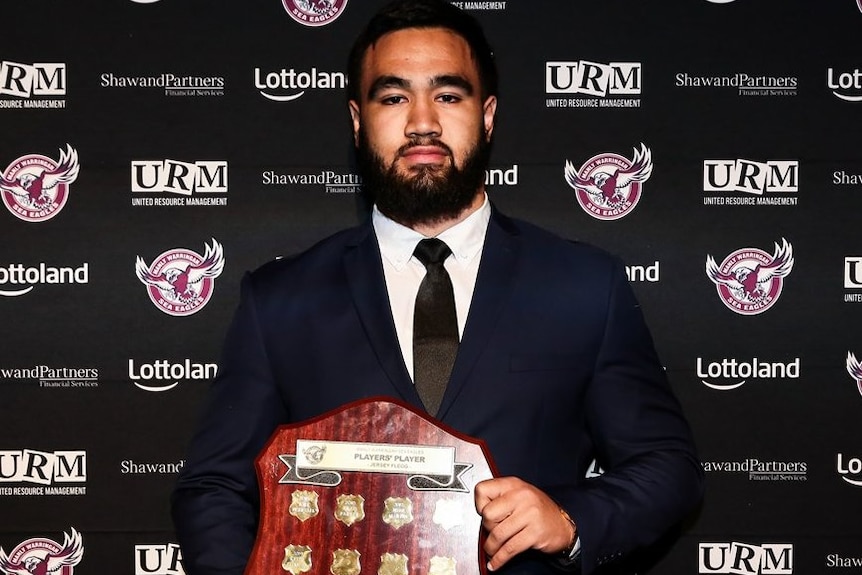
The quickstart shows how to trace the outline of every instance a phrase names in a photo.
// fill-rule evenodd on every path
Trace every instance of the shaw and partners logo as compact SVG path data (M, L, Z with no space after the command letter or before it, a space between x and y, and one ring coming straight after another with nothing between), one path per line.
M347 0L282 0L283 7L292 18L297 22L306 26L315 27L326 25L332 22L342 14L347 4Z
M831 66L827 72L827 85L834 96L842 100L850 102L862 102L862 70L857 68L850 72L836 72Z
M83 557L84 549L82 538L80 533L71 527L70 533L63 533L64 540L62 544L50 539L39 537L25 540L18 545L8 554L0 547L0 572L6 573L10 575L39 575L43 574L60 575L73 575L74 567L78 565Z
M0 368L0 379L13 380L38 380L40 388L94 388L99 386L99 376L97 368L53 368L46 365L39 365L32 368Z
M698 553L699 574L719 574L760 575L792 575L794 566L794 549L792 544L780 543L773 543L757 545L735 542L728 543L699 543Z
M747 361L739 361L734 358L725 358L719 361L706 361L698 356L696 368L697 375L703 384L712 389L720 391L727 391L736 389L742 386L750 380L767 379L798 379L800 375L800 369L801 359L798 357L789 362L773 362L765 361L755 357Z
M0 61L0 109L19 109L26 108L49 109L60 109L65 108L65 99L57 98L66 95L66 65L62 63L35 63L29 64L7 61Z
M209 194L226 194L228 190L228 165L226 161L206 161L184 162L176 160L131 161L131 190L133 194L171 194L167 197L146 195L136 195L132 197L132 206L227 206L227 197L213 196Z
M22 450L0 450L0 495L23 496L86 495L86 485L71 485L87 483L87 452L82 450L66 450L50 452L26 449ZM10 487L6 484L18 484Z
M182 555L179 544L174 543L166 544L149 544L135 545L135 575L186 575L182 563Z
M77 152L68 143L65 151L61 149L57 161L39 154L30 154L19 157L7 166L0 177L0 191L4 205L14 215L20 219L32 223L43 222L56 216L67 203L71 185L78 177L79 167Z
M269 186L312 186L321 188L328 194L345 194L362 193L362 177L350 172L339 172L329 169L314 172L310 171L303 173L283 173L272 170L264 171L261 175L261 184Z
M305 95L308 90L324 90L345 89L347 82L346 74L342 72L326 72L313 67L308 71L298 71L293 68L287 69L283 68L279 71L262 72L257 66L254 70L254 84L261 95L268 99L279 102L293 101Z
M188 381L192 380L199 381L211 380L215 377L218 367L216 363L197 363L187 359L174 363L164 359L157 360L150 363L142 363L136 364L135 360L129 358L128 369L128 377L139 389L152 392L161 392L170 390L179 385L180 381Z
M772 255L758 248L742 248L731 253L718 265L710 254L706 260L706 275L715 283L717 292L723 303L731 310L742 315L755 315L765 312L776 303L783 290L783 279L789 275L793 268L794 262L792 246L786 239L782 238L780 247L777 242Z
M856 457L846 457L841 453L837 454L836 468L838 473L845 482L856 487L862 487L862 458Z
M561 61L545 62L545 94L555 96L546 98L546 108L636 108L641 106L640 96L642 89L642 64L635 62L615 62L606 64L584 60L577 61Z
M808 463L803 461L779 461L773 460L765 461L754 457L741 460L709 461L703 461L702 466L705 473L716 474L732 474L747 475L749 481L807 481L807 475Z
M173 316L189 316L201 310L211 299L214 288L214 280L222 273L224 265L223 247L213 238L211 245L205 244L204 256L185 248L175 248L162 253L148 266L139 255L136 260L135 271L138 279L145 284L151 301L160 311Z
M130 76L118 75L111 72L105 72L100 75L100 84L101 88L120 89L149 89L156 88L164 91L164 96L223 96L225 92L225 78L221 76L178 75L171 73L163 73L155 75L141 76Z
M754 76L742 72L726 75L698 75L685 72L678 72L675 76L675 84L676 88L699 89L724 89L729 88L736 89L738 96L796 96L799 82L797 76L770 76L766 75Z
M703 177L704 205L797 205L797 198L794 194L798 192L799 176L799 162L794 160L770 160L763 162L741 159L703 160Z
M574 190L578 202L584 211L596 219L605 220L614 220L622 218L632 211L640 199L643 184L650 177L653 167L650 150L642 142L640 150L634 149L632 160L614 153L604 153L594 156L585 162L581 167L576 169L570 161L566 161L564 175L567 182Z

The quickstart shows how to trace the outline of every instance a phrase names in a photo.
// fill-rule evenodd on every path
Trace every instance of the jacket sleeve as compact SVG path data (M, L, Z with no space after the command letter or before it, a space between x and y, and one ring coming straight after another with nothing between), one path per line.
M246 275L242 283L241 301L228 332L218 373L212 384L202 418L192 439L185 465L179 476L172 498L172 515L183 556L184 570L190 575L241 575L252 549L256 533L260 496L254 463L256 456L277 426L286 421L287 411L272 376L268 355L264 345L250 276Z
M624 563L634 551L641 550L657 541L696 507L702 498L704 484L702 467L697 457L690 428L670 387L639 306L624 274L622 265L618 263L613 272L608 292L606 326L586 400L588 430L605 474L580 484L561 502L577 523L582 546L580 559L583 573L604 572L601 566Z

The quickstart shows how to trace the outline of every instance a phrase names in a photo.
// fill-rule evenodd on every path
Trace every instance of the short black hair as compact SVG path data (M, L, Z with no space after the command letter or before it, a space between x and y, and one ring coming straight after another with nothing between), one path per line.
M462 37L468 44L478 69L482 99L498 94L498 74L493 52L479 23L469 14L445 0L395 0L385 6L373 16L354 42L348 61L348 80L347 93L348 99L360 101L359 93L363 59L368 49L387 33L410 28L443 28L449 30Z

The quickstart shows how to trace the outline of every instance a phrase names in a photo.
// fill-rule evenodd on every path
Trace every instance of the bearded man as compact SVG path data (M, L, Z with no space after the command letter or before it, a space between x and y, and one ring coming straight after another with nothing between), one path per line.
M253 545L260 503L253 460L278 425L306 420L365 397L390 396L424 410L448 427L485 441L501 476L477 484L474 501L487 535L484 546L490 570L514 574L542 575L569 569L589 573L627 572L637 566L636 558L697 506L704 482L689 428L674 397L620 262L595 248L566 240L497 212L483 187L497 107L497 73L493 54L476 20L444 0L400 0L382 8L356 40L349 61L349 111L364 186L375 202L369 222L329 237L302 254L272 262L244 277L241 302L228 336L209 403L175 490L173 513L188 575L241 574ZM585 478L594 459L606 470L600 478Z

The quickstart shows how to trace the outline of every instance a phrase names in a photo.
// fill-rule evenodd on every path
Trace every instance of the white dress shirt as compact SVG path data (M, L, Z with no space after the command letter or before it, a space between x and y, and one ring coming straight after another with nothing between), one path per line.
M372 215L372 224L379 244L390 305L403 358L409 374L413 378L413 322L415 303L420 284L426 273L425 266L412 254L417 245L425 236L384 216L375 205ZM448 245L453 254L444 261L444 266L450 276L453 286L459 333L462 337L476 281L482 250L491 212L490 204L486 195L482 206L464 220L442 232L437 237Z
M420 284L426 273L425 266L412 255L417 245L425 236L386 217L374 206L372 216L372 223L380 249L386 286L397 335L403 358L409 374L413 379L413 322L415 303ZM440 233L437 237L448 245L453 254L444 261L444 266L450 276L453 286L459 334L459 339L462 335L472 299L491 211L487 195L482 206L461 222ZM580 553L580 541L579 536L568 559L573 562Z

